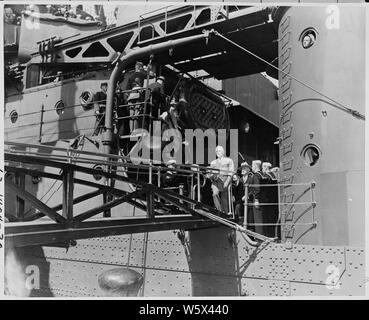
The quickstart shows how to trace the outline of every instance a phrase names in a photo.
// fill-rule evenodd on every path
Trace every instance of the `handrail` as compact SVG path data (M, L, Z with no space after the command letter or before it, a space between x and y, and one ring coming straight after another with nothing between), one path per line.
M86 155L90 155L103 158L107 158L119 160L136 160L148 161L151 163L148 165L133 165L134 167L139 168L147 168L154 163L164 165L162 166L153 166L153 170L168 170L167 166L161 161L154 161L150 159L140 158L135 158L127 156L119 156L115 154L109 154L87 151L80 150L76 150L72 148L65 148L49 146L45 145L29 144L14 142L4 141L4 145L8 146L12 146L35 148L43 148L55 151L73 152ZM214 168L209 168L206 166L202 166L195 164L176 164L176 169L168 169L173 171L187 173L194 173L198 172L192 169L199 169L200 171L204 171L204 173L211 171L213 173L234 173L234 171L216 169ZM15 153L31 154L33 153L21 150L11 150L5 150L14 154ZM52 155L48 154L41 154L39 155L43 155L48 158ZM111 165L117 165L117 163L106 161ZM79 159L71 159L74 161L79 161ZM53 155L55 156L61 157L63 155ZM180 168L188 168L187 170ZM128 165L126 162L124 165Z

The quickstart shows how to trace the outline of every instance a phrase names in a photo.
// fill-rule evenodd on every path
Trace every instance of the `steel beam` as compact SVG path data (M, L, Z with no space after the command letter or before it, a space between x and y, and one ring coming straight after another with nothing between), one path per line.
M95 190L97 191L93 191L78 197L74 199L73 200L73 205L76 204L77 204L95 197L102 194L104 192L101 190ZM52 208L53 210L58 211L62 209L63 207L63 205L61 204Z
M104 211L113 207L121 204L128 201L129 200L137 197L147 192L148 192L147 188L143 188L134 192L129 193L114 200L106 203L96 208L87 211L75 217L74 220L79 222L87 219Z
M58 180L62 180L62 177L59 175L46 172L41 170L28 168L22 168L14 167L7 165L5 165L4 168L6 172L24 173L30 175L37 175L42 177L47 178Z
M72 240L119 235L136 233L151 232L178 229L193 229L217 226L217 222L202 218L197 218L187 215L177 215L173 216L159 217L153 219L143 218L111 219L107 218L101 219L97 219L94 221L81 222L80 224L74 224L73 228L67 228L65 225L52 223L35 224L31 223L13 223L5 225L6 241L17 247L22 247L32 245L41 245L46 244L59 243Z
M73 170L68 169L64 169L63 174L63 197L62 210L64 218L68 220L68 221L72 221L73 219L73 200L74 186L74 182L73 180L74 174Z
M42 212L51 219L57 222L61 223L66 221L66 219L57 213L34 196L28 192L19 188L10 181L7 181L7 187L14 191L17 195L25 200L29 201L33 206Z
M24 211L25 209L25 202L23 198L17 196L16 199L16 217L21 220L22 220L23 217L25 213ZM17 185L19 189L24 190L25 190L25 174L23 173L16 173L15 176L16 185Z

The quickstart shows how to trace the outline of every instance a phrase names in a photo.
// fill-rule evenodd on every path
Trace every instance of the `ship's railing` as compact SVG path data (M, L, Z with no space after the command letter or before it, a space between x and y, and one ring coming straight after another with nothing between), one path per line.
M261 227L262 228L275 227L273 235L268 234L265 230L260 233L279 238L282 230L293 229L297 226L307 226L313 228L317 227L317 222L315 218L315 208L317 204L315 200L315 192L316 182L298 183L279 183L276 179L276 183L248 184L244 184L244 192L243 203L244 207L243 218L243 226L246 228L254 227L253 228ZM260 187L264 192L268 188L273 188L278 194L278 202L268 201L270 202L261 202L257 203L249 201L250 193L250 188ZM262 212L268 209L268 213L264 212L264 216L274 214L275 218L275 222L267 222L257 223L248 221L248 214L249 210L257 210L260 208ZM292 198L290 202L286 201L285 195L282 195L281 188L285 188L287 187L303 187L304 189L296 199L294 202ZM306 206L298 218L290 222L287 221L286 216L282 219L282 215L288 207L288 211L292 210L295 206ZM309 211L311 211L311 218L310 222L298 222L299 219ZM308 193L310 191L310 201L297 201L299 200ZM280 200L284 197L284 201ZM275 209L274 212L270 210Z
M169 167L161 162L147 159L148 164L136 164L143 159L133 159L128 156L124 156L77 150L73 148L68 149L48 146L44 145L35 145L12 142L4 142L6 153L23 157L32 157L32 159L46 160L78 165L99 165L104 167L103 171L99 171L107 174L112 173L122 176L122 173L133 172L139 170L141 177L147 177L143 180L151 185L156 184L158 188L171 192L179 196L178 201L181 210L188 209L193 213L202 201L202 196L201 192L203 184L209 173L214 174L232 175L234 172L224 170L214 169L207 167L194 164L177 164L173 167ZM279 238L280 228L293 228L300 225L309 225L313 227L317 225L314 214L314 209L316 205L314 193L315 186L315 182L308 183L280 183L253 185L245 185L245 192L243 202L243 228L249 230L250 228L263 227L275 227L273 235L268 235L269 238ZM261 188L278 188L279 198L280 199L280 188L292 187L290 186L298 186L307 187L295 201L261 202L257 205L248 201L250 188L260 187ZM278 218L276 222L251 223L248 219L248 214L249 210L255 210L256 207L265 208L275 207L275 214ZM295 206L306 206L303 211L304 213L312 211L311 222L298 222L299 218L292 222L280 218L284 208L291 208ZM182 176L188 179L189 184L186 195L184 193L184 185L172 186L163 186L161 176L170 170L176 177ZM218 220L221 219L223 224L230 224L221 217L222 213L207 205L207 210L214 210L209 218ZM311 192L311 201L297 201L304 195ZM232 201L229 201L230 209L233 219L235 214ZM161 197L156 195L152 199L153 203ZM229 189L229 199L232 199L231 187ZM61 154L54 154L59 151ZM234 224L233 228L238 228ZM45 152L41 151L45 148Z
M40 176L62 182L62 203L56 206L51 207L26 190L25 185L19 185L7 177L7 188L19 199L30 202L37 211L24 215L24 204L16 207L22 208L14 217L11 212L7 212L7 220L17 223L8 227L8 237L15 239L18 246L54 242L61 239L105 236L122 232L143 231L144 226L135 219L123 221L90 221L89 219L101 213L108 218L110 214L104 215L108 210L124 203L128 203L146 212L146 227L150 230L160 230L161 225L155 223L156 215L161 215L156 210L155 196L162 199L182 212L194 218L195 223L204 223L211 224L217 222L226 226L242 232L252 245L258 244L247 237L251 236L262 241L273 241L273 239L248 230L233 222L221 217L221 212L199 201L191 199L171 190L162 189L149 182L131 178L118 174L112 170L106 171L87 167L82 164L97 162L63 155L53 156L49 154L44 155L39 153L12 149L16 144L7 142L5 156L5 170L20 175ZM102 184L79 178L76 173L92 175L101 175L106 181L113 180L120 181L137 186L136 190L131 192L114 187L109 184ZM106 202L81 213L75 214L73 208L75 204L91 199L101 194L106 194L108 197ZM74 199L74 184L78 184L97 189ZM174 222L179 219L184 226L192 221L181 217L171 220L165 220L166 228L182 228ZM54 222L54 225L34 224L26 224L46 216ZM117 162L98 159L98 163L116 168ZM149 177L151 177L155 167L148 165ZM47 168L59 169L60 173L55 173L55 170L44 170ZM178 169L182 172L193 172L190 170ZM161 170L174 170L171 168L161 168ZM22 144L17 144L18 149Z
M211 173L214 174L233 175L233 171L215 169L195 164L175 164L175 168L168 167L165 163L156 160L111 154L107 154L74 149L73 147L67 148L63 148L44 145L26 144L22 143L5 141L4 143L5 151L17 155L31 156L35 158L46 158L54 161L58 161L68 163L96 165L99 164L105 167L105 171L109 171L112 167L117 168L121 168L125 172L130 169L136 169L140 170L140 174L144 174L148 176L149 183L153 182L156 176L159 188L161 183L161 175L168 171L175 171L176 175L190 176L194 184L198 185L197 200L201 201L201 176L204 180L207 174ZM43 148L46 152L41 152ZM37 149L34 151L31 149Z

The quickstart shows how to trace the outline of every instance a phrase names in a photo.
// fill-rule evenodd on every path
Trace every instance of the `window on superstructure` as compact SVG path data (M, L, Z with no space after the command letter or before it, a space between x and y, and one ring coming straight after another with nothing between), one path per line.
M309 166L313 166L317 164L320 158L321 152L318 146L317 146L313 144L309 144L304 147L301 153L301 155L305 164Z
M55 109L58 116L59 114L59 116L63 114L65 109L65 106L63 101L61 100L57 102L55 106Z
M39 66L35 65L31 65L27 68L26 81L26 88L30 88L39 85L40 73Z
M93 174L94 179L97 181L98 181L102 179L102 175L97 174ZM103 169L101 165L95 165L93 168L93 169L98 170L104 171L103 170Z
M17 111L13 110L14 111L11 111L10 115L10 119L12 123L16 123L16 122L18 119L18 115Z

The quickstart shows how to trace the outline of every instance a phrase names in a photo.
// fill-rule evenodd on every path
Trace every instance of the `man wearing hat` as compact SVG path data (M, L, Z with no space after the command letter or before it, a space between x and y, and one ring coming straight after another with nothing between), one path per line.
M166 167L169 169L173 169L171 170L167 170L162 176L162 181L163 187L172 187L176 177L176 171L174 170L176 166L176 160L172 159L171 159L166 162Z
M261 171L261 167L262 163L260 160L253 160L252 163L253 178L250 187L250 191L252 195L253 201L253 206L254 220L255 224L255 232L265 235L265 227L261 224L266 223L265 219L264 214L265 193L265 188L260 187L263 183L263 175Z
M161 109L164 105L165 101L164 90L164 85L165 79L163 76L159 76L155 82L149 85L149 90L151 94L152 114L154 117L158 117L159 113L159 109Z
M130 118L129 125L130 129L130 133L131 133L138 128L138 118L142 105L142 89L146 75L144 68L143 62L137 61L135 65L135 71L128 80L127 86L127 90L133 90L128 95L127 100Z
M239 219L239 218L243 213L243 208L244 208L242 199L244 196L245 191L244 190L244 186L240 178L237 174L234 174L232 178L232 200L234 204L235 222L237 223Z
M251 193L251 189L249 188L253 181L253 174L251 170L251 166L245 161L246 162L241 163L240 169L241 173L241 181L245 189L246 186L248 190L247 204L249 204L253 202L253 198ZM249 208L248 206L247 215L247 223L252 224L254 223L254 220L253 211L250 206ZM255 227L252 225L248 227L248 229L254 231ZM245 202L245 194L243 194L242 201Z
M101 91L97 92L94 97L95 105L96 122L95 126L94 135L98 135L99 133L103 128L105 124L105 114L106 104L108 83L103 81L100 86Z
M176 135L176 139L182 143L182 135L181 128L178 123L181 115L182 110L176 98L173 98L170 102L169 111L167 111L163 112L160 116L160 120L164 122L164 124L162 128L163 134L163 138L162 136L163 141L170 141L170 139L173 135L173 130L167 130L170 129L175 129Z

